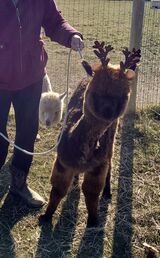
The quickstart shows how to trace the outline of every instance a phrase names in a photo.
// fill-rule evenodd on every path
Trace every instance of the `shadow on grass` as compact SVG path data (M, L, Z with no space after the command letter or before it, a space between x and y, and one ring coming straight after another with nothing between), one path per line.
M13 196L12 194L8 193L11 177L10 175L9 168L10 161L8 161L3 167L1 170L0 175L0 228L0 258L14 258L16 257L15 250L15 242L13 237L11 233L12 228L18 223L21 219L29 214L36 214L37 210L30 209L25 205L24 204L23 200L17 196Z
M0 173L0 202L1 202L7 193L9 188L11 177L10 179L9 165L10 161L9 161L1 168Z
M15 250L15 242L13 237L11 233L12 228L23 218L29 214L35 214L37 211L29 209L27 206L24 206L23 201L19 198L9 193L8 193L7 197L6 197L2 206L0 209L0 258L14 258L16 257Z
M124 127L122 128L121 141L120 159L119 174L118 184L117 203L115 219L115 225L114 230L113 241L112 258L131 258L132 256L131 248L132 234L132 205L133 183L133 161L134 139L134 125L135 121L134 116L127 116L127 114L124 118Z
M70 253L71 247L73 240L76 226L78 205L80 197L80 191L79 187L76 187L69 193L65 202L63 205L62 211L59 220L55 226L54 229L52 224L46 223L42 225L41 230L41 234L40 236L36 254L35 258L51 258L68 257L69 253ZM53 215L53 219L54 221L54 217Z
M104 245L105 223L106 224L108 209L109 201L107 201L102 198L101 198L100 202L99 215L99 227L95 228L87 229L87 227L85 231L79 247L79 249L76 257L79 258L92 258L90 257L98 258L103 257Z

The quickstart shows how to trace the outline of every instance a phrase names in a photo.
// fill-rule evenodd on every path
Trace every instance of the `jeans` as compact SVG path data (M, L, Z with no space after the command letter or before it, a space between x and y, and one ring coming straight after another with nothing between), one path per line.
M0 132L4 134L4 135L8 137L6 128L7 124L9 111L12 102L15 113L16 133L15 140L15 144L24 149L33 153L34 149L34 145L37 133L38 133L39 121L39 103L41 95L42 89L42 79L40 81L29 86L24 89L15 91L0 90ZM14 149L12 161L12 165L18 169L22 170L26 173L28 173L30 167L32 162L33 156L26 154L15 148ZM9 143L0 136L0 169L5 162L7 156Z

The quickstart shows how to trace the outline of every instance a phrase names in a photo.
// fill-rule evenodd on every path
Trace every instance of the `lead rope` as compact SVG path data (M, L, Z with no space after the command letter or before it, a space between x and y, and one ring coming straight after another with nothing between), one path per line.
M64 131L66 123L68 110L68 99L69 85L69 81L70 65L71 53L72 49L71 48L68 55L67 68L67 74L66 91L66 109L62 128L61 133L57 142L52 148L46 151L42 152L30 152L18 146L11 140L7 138L4 134L0 132L0 136L2 136L10 145L28 155L34 156L32 155L46 155L52 152L57 150L57 147L62 137L62 135ZM82 57L82 55L79 49L78 52L79 52L81 59Z

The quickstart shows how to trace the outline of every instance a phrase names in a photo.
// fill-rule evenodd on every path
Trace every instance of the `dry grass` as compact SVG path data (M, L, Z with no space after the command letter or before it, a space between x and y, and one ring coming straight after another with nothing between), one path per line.
M160 226L159 199L160 189L159 185L160 157L159 121L160 117L154 111L137 112L136 119L125 117L124 122L124 126L118 134L115 149L113 174L112 175L112 199L111 203L105 203L102 199L100 206L100 223L99 228L91 230L86 230L86 220L87 214L83 196L80 187L74 186L72 190L59 206L53 218L52 224L48 224L41 227L38 224L38 217L42 213L44 208L40 211L30 210L23 204L21 200L15 199L10 195L7 195L7 191L10 180L8 165L5 166L0 175L0 197L1 201L0 216L0 258L29 258L33 257L40 258L52 258L67 257L71 258L75 257L80 258L97 258L101 257L106 258L113 257L115 258L144 257L144 250L143 243L145 242L159 249L160 243L159 232L160 234ZM29 180L32 187L38 191L48 200L50 188L49 178L55 152L48 156L34 157ZM38 151L50 148L56 140L59 131L59 127L55 130L46 131L43 127L40 130L41 140L36 143L36 150ZM12 138L14 137L14 120L12 114L9 120L9 133ZM159 114L160 109L152 108ZM11 147L10 154L13 152ZM82 180L81 175L80 186Z
M38 218L45 208L39 211L31 210L26 207L21 200L13 198L8 192L10 177L7 163L0 174L0 258L76 258L124 258L144 258L144 250L143 243L146 242L160 251L160 188L159 184L160 158L160 139L159 135L160 125L159 119L160 108L153 107L143 112L138 112L135 120L125 118L124 126L117 136L113 166L112 181L112 203L105 203L101 199L100 212L100 227L93 230L86 230L86 220L87 214L83 196L79 187L73 189L59 206L53 218L53 224L40 227L38 223ZM72 8L68 8L68 0L56 0L68 21L83 33L86 45L85 56L86 60L91 62L94 58L91 49L93 42L97 38L113 44L116 50L112 57L113 62L119 61L121 48L129 45L131 13L131 2L125 1L87 0L69 0ZM159 97L159 56L159 32L158 27L160 16L156 11L148 8L150 3L146 3L145 24L144 36L142 47L143 56L140 71L140 79L138 97L139 105L144 107L146 103L158 103ZM55 89L63 93L66 83L67 50L46 40L49 57L48 70ZM50 188L49 179L55 153L47 156L35 157L31 169L29 183L35 189L47 200L49 196ZM60 127L47 131L40 127L41 140L36 143L36 151L48 150L56 141ZM84 73L80 64L78 55L74 54L71 63L70 87L73 89ZM13 139L15 134L13 114L11 115L8 122L9 136ZM13 150L11 147L8 158L12 155ZM152 25L152 18L155 19ZM80 186L82 181L81 175Z
M92 48L93 42L97 39L101 41L103 40L113 46L115 50L111 53L110 57L112 63L119 63L123 57L121 51L125 47L129 47L130 43L130 36L132 13L132 5L133 1L101 0L57 0L57 3L63 14L70 23L83 34L85 45L83 53L86 60L91 63L97 61L93 53ZM160 31L159 27L160 21L160 14L159 10L150 8L151 3L147 1L146 0L145 4L142 45L141 49L142 53L141 64L139 68L139 72L137 96L137 106L140 108L146 108L147 105L160 105L160 90L159 86L160 82ZM48 71L51 78L51 81L55 90L61 91L65 88L66 82L66 70L68 49L62 47L47 40L46 48L49 54ZM73 90L84 74L85 75L81 66L79 55L73 52L72 55L70 70L70 86Z

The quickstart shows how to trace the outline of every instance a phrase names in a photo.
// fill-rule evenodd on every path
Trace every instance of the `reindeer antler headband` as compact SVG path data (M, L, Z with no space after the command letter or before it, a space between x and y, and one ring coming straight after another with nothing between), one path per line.
M108 53L113 50L113 47L110 45L105 45L105 42L104 41L100 43L99 41L95 41L93 47L94 48L98 50L94 50L94 52L96 55L100 60L103 66L107 66L109 62L109 61L111 59L107 58Z
M141 55L141 51L140 49L136 50L133 48L132 52L127 49L129 48L125 48L122 52L125 56L125 62L120 61L120 66L122 71L125 71L125 69L130 69L135 70L136 68L137 63L140 61ZM94 52L99 59L104 67L107 66L110 60L111 59L107 58L108 53L114 49L111 45L105 45L105 42L103 41L100 43L99 41L95 41L93 47L93 48L98 50L94 50Z
M120 61L122 62L120 62L120 66L123 71L125 71L125 69L130 69L135 70L137 65L138 62L139 64L141 56L141 51L140 49L136 50L137 49L133 48L132 52L127 49L129 48L126 48L122 51L125 56L125 62Z

